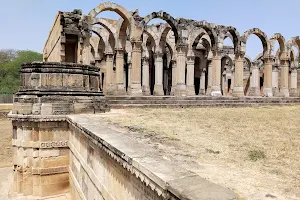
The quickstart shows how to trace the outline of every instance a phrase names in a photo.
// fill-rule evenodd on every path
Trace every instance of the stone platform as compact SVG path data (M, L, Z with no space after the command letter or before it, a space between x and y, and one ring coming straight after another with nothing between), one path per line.
M300 97L291 97L287 98L281 97L220 97L198 96L183 97L165 96L161 97L157 96L143 96L139 97L121 96L105 96L111 107L115 109L122 108L131 108L129 107L138 108L138 107L145 108L176 108L199 107L242 107L265 106L277 106L296 105L300 105Z

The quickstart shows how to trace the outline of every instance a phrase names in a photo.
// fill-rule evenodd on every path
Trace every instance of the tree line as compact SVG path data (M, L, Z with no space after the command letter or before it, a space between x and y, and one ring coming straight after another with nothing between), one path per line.
M40 53L32 51L26 50L4 49L0 50L0 94L13 94L18 91L18 90L20 86L20 68L22 63L26 63L36 61L42 61L43 57Z

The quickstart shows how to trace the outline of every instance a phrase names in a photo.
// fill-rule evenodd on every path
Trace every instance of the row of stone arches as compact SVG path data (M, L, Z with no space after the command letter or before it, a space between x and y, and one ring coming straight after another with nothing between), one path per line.
M106 45L102 49L106 64L106 77L111 76L109 72L114 64L107 65L109 60L110 55L117 57L115 67L118 75L124 71L124 62L129 62L132 67L127 69L127 80L125 85L130 86L137 94L142 92L146 95L155 95L176 94L175 90L177 89L177 95L181 95L186 94L190 95L204 93L200 91L201 73L209 77L208 65L202 69L195 68L195 60L198 66L199 56L195 56L197 46L204 40L210 45L206 45L207 62L211 62L212 80L206 79L201 82L205 85L204 89L206 94L209 89L210 95L222 95L230 93L234 94L231 87L234 78L237 97L249 94L249 80L245 86L243 78L245 54L247 41L250 35L256 35L261 41L263 49L263 59L264 67L263 80L265 88L265 95L272 96L272 71L276 57L282 66L282 77L287 76L290 70L285 70L291 66L289 63L294 58L292 51L293 46L299 50L299 36L286 41L281 34L274 34L269 40L266 34L259 29L255 28L247 31L241 36L237 30L233 27L227 26L220 26L208 23L205 21L197 21L182 19L175 19L167 13L162 11L158 12L154 12L143 18L136 13L131 13L119 5L110 2L106 2L101 4L89 13L90 19L90 30L96 33L100 37L102 37L93 25L99 24L106 29L110 38L108 42L102 39L102 45ZM222 51L224 47L224 39L231 38L233 45L233 49L235 58L232 62L234 73L224 81L222 78L224 71L222 57ZM109 23L109 20L97 18L97 15L108 10L118 13L122 18L115 24ZM152 19L159 18L167 22L159 26L160 30L155 32L152 26L147 25ZM120 75L116 76L117 90L121 89L119 94L124 94L124 77ZM274 56L274 44L277 40L279 44L279 49ZM124 54L131 54L130 61L124 61ZM107 78L108 91L113 78ZM283 91L287 81L283 81L281 85ZM170 36L170 32L173 37L173 41L167 41ZM130 51L126 46L131 46ZM156 74L159 70L162 74ZM226 81L228 87L224 87Z

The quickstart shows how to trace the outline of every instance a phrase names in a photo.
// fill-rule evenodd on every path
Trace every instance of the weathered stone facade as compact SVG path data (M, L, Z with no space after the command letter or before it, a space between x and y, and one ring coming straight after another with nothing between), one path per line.
M70 193L72 199L153 199L157 200L202 199L231 200L239 198L232 191L214 184L185 169L159 156L157 149L147 147L106 126L95 114L110 110L103 93L109 95L117 101L119 96L129 95L138 101L151 95L160 96L191 96L177 99L200 100L195 95L218 96L237 96L231 101L242 103L245 95L254 96L282 96L282 98L253 98L250 103L254 102L267 103L287 101L299 103L299 98L283 98L290 96L298 96L298 76L296 58L292 50L292 46L300 47L299 36L287 41L280 34L276 34L269 39L260 29L251 29L241 36L235 28L186 19L175 19L164 11L155 12L145 17L140 17L137 11L130 12L113 2L102 3L87 15L82 15L80 10L58 13L44 48L44 62L23 64L21 68L21 86L19 92L15 95L13 109L9 116L13 122L13 144L14 182L11 193L32 197L36 199ZM264 52L252 62L246 55L246 39L252 34L257 35L262 41ZM107 10L118 13L122 18L118 21L96 17L98 14ZM154 18L164 19L168 24L147 25ZM232 38L234 46L229 48L223 44L226 37ZM275 56L273 49L275 40L279 41L280 49ZM224 101L225 97L203 97L211 102L212 98ZM154 102L167 101L165 97L155 97ZM99 28L96 23L104 28Z
M81 16L78 11L71 13L59 13L61 24L60 35L66 35L71 38L75 36L76 46L73 50L66 49L70 42L61 43L61 48L66 50L60 52L61 58L57 62L71 55L77 55L70 61L94 65L101 69L101 89L108 95L114 95L147 96L152 95L161 96L165 95L186 96L204 95L213 96L299 96L298 56L293 52L293 46L299 49L300 41L299 37L294 37L287 41L279 32L269 38L264 32L257 28L250 29L242 35L234 27L218 25L204 21L197 21L183 18L175 19L165 11L154 12L145 17L138 16L138 11L130 12L121 6L110 2L100 4L87 15ZM263 48L263 53L253 61L246 56L246 46L248 37L253 34L261 40ZM121 17L119 21L103 18L97 18L98 14L107 10L118 13ZM49 42L46 43L43 59L48 60L52 57L58 57L49 54ZM157 18L165 20L166 24L147 25L151 20ZM224 46L224 40L228 37L233 41L233 47ZM277 40L280 47L278 51L274 53L274 45ZM52 34L58 34L52 29L49 38L57 38ZM72 31L68 31L70 26Z
M21 194L25 196L42 197L64 194L69 192L69 126L64 117L69 114L92 113L104 112L110 110L103 94L99 89L99 69L93 66L78 64L66 63L36 62L21 65L21 86L19 92L15 95L14 100L13 109L9 116L12 120L13 128L13 137L12 141L13 147L14 181L11 193L16 194Z

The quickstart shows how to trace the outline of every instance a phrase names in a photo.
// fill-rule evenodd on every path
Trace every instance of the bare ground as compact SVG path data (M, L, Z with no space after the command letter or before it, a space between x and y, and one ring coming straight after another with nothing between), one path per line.
M204 108L182 109L137 109L115 110L102 116L113 125L120 127L128 134L134 138L141 137L159 149L166 159L180 161L183 166L216 183L232 189L240 195L241 199L258 200L268 199L293 200L300 199L300 106L292 106L288 107L233 108Z
M0 104L0 168L5 167L12 166L12 150L11 146L12 136L12 128L11 121L10 121L6 118L6 114L11 110L11 105Z

